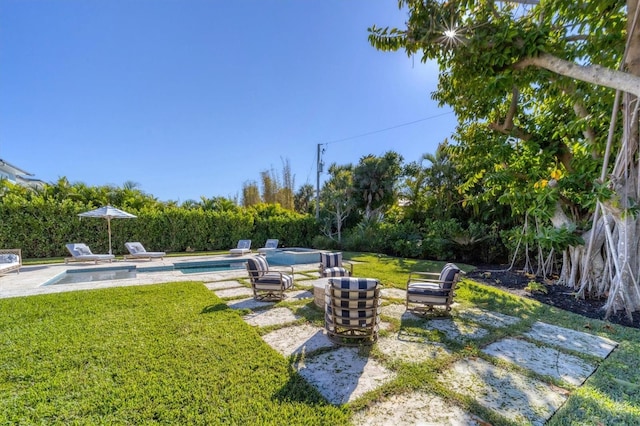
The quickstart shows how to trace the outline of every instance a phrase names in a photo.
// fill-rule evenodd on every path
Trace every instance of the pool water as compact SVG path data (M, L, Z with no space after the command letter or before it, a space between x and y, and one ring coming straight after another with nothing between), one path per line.
M178 270L184 274L188 274L212 272L217 272L234 270L239 269L245 269L245 262L231 262L227 261L214 261L192 262L186 262L178 264L174 264L174 269Z
M134 266L119 267L115 266L111 267L83 269L71 269L64 272L43 284L44 286L53 285L84 283L98 281L104 281L137 278L137 273L146 273L178 271L184 274L188 274L220 272L246 268L244 262L224 260L210 260L208 261L181 262L170 265L143 267L138 268Z
M68 270L43 285L48 285L71 284L98 281L117 280L121 279L136 278L136 270L135 266L123 268L121 267L84 269L80 270Z

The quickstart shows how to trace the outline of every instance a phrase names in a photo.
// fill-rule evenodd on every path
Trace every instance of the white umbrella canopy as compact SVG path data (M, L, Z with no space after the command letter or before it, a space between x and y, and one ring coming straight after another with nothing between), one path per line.
M112 254L111 233L111 229L110 222L112 218L136 218L137 216L111 206L107 205L94 210L78 214L78 216L83 217L89 217L106 218L108 226L109 250L109 254Z

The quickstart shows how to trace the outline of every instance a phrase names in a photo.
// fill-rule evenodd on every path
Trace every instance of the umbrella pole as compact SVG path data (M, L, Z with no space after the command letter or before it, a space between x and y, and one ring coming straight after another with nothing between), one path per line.
M111 233L110 221L110 217L107 217L108 227L109 246L109 253L111 256L112 252Z

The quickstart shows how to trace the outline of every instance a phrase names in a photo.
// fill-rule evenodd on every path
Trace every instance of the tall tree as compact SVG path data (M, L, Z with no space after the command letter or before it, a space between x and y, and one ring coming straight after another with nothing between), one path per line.
M330 237L336 236L337 241L340 242L342 238L342 228L345 221L354 207L353 188L353 178L352 165L339 166L333 163L328 170L330 177L323 185L320 196L323 209L329 214L330 220L325 228L324 232Z
M507 188L497 199L510 203L524 193L534 194L535 208L524 209L538 221L550 223L557 230L579 229L586 224L592 223L582 234L586 246L572 242L554 247L563 252L561 281L585 294L607 295L607 312L624 309L629 316L640 309L640 223L636 206L640 204L640 188L638 178L638 104L636 97L640 95L640 31L638 27L638 0L575 1L569 0L502 2L487 0L400 0L398 5L409 9L406 29L370 28L370 42L382 51L403 49L410 55L421 52L423 61L435 59L440 67L438 90L432 96L442 104L452 105L463 127L474 123L485 126L483 141L497 139L486 134L490 132L514 142L500 145L502 151L512 151L507 156L512 162L494 163L494 169L479 170L475 180L488 186L488 179L511 173L521 185L518 192L507 182L495 182ZM532 154L537 146L545 162L536 163L534 169L526 169L517 152ZM458 143L470 148L476 143L461 132ZM601 164L599 176L592 180L595 160ZM522 177L512 173L513 167L524 170ZM620 107L622 118L616 115Z
M397 200L398 188L402 171L402 164L403 158L396 152L390 151L380 158L373 155L368 155L361 158L358 164L353 168L353 180L354 200L357 206L361 208L366 219L369 219L378 214L383 213L389 208L393 206Z
M255 206L261 202L260 194L258 186L255 181L251 181L243 183L242 194L242 206L245 207Z
M313 185L309 184L306 184L301 186L295 194L294 198L294 202L295 210L299 213L305 214L312 213L314 206L312 202L315 195L315 189Z

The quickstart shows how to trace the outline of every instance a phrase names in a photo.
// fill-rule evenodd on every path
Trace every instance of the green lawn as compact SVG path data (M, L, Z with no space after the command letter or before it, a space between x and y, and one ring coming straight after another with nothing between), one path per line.
M379 390L365 396L350 406L336 407L329 404L289 366L291 361L270 348L259 336L265 330L257 330L242 321L242 312L231 310L201 283L170 283L166 284L83 291L0 300L0 424L233 424L340 425L349 423L350 410L361 408L388 393L427 389L451 399L495 424L509 424L435 383L436 372L461 357L483 356L479 348L489 342L485 339L453 347L453 356L431 363L412 365L394 362L387 365L397 373L397 378ZM466 279L458 289L456 299L459 303L519 316L522 320L516 327L525 328L537 320L608 337L621 343L583 386L573 390L570 398L548 424L557 425L634 424L640 416L640 331L583 318L530 300L522 299ZM356 262L355 275L376 277L387 287L404 288L408 270L438 270L442 263L401 259L375 255L348 253L347 257ZM322 325L322 315L307 307L308 301L281 302L315 325ZM413 325L392 321L391 333ZM496 339L497 330L487 339ZM380 356L374 348L371 356Z
M290 369L285 359L265 344L253 328L200 283L173 283L169 284L84 291L0 300L0 424L138 424L153 423L176 424L342 424L347 422L346 410L324 403L319 393Z

